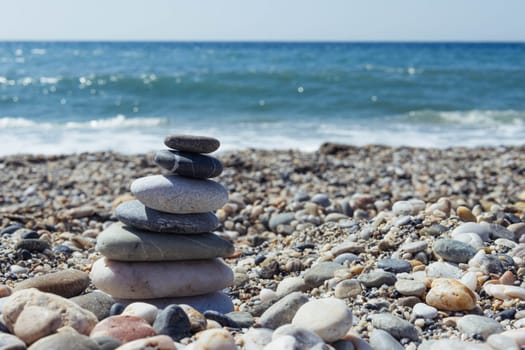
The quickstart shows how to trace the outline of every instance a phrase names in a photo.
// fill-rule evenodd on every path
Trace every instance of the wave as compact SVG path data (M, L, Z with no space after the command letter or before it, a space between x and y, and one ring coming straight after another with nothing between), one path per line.
M69 129L97 129L140 128L156 127L168 123L168 118L147 117L129 118L123 115L118 115L112 118L102 119L96 119L85 121L69 121L64 123L56 122L40 122L20 117L4 117L0 118L0 129L29 129L33 128L44 129L56 128Z
M457 125L478 127L497 126L507 126L512 125L517 126L521 126L525 125L525 110L478 110L456 111L445 111L422 110L418 111L412 111L398 118L402 122L413 122L421 124L434 125Z

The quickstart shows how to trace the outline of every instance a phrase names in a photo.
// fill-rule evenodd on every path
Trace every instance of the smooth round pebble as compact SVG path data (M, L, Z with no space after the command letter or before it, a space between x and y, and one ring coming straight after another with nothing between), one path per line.
M352 325L352 311L347 307L345 302L339 299L333 298L327 298L310 301L300 307L292 320L292 325L310 330L318 335L326 342L332 342L341 339L348 331Z
M426 297L426 303L440 310L455 311L465 311L472 310L476 305L476 295L467 287L460 282L454 279L448 279L440 278L434 280L431 285L431 288Z
M194 349L199 350L203 349L210 350L238 350L234 339L228 331L224 329L211 329L198 333L196 336L197 340L194 344Z
M121 313L123 315L136 316L146 320L146 322L153 324L160 310L155 306L147 303L141 302L130 303Z
M220 146L220 142L215 138L206 136L202 136L179 134L165 136L164 143L169 148L181 151L199 153L210 153L216 151Z
M436 308L426 304L422 303L418 303L413 307L412 314L416 317L421 317L425 319L433 319L437 317L438 315L438 311Z
M504 331L504 330L500 323L493 319L488 317L475 315L467 315L460 318L457 322L457 328L464 334L471 337L475 335L481 336L482 339L487 339L491 334L500 333Z
M404 350L404 347L392 336L387 332L380 329L376 329L371 332L369 342L371 347L375 350Z

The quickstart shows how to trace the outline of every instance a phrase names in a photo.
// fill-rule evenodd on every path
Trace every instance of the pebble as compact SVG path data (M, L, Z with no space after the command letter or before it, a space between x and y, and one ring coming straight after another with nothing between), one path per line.
M334 258L333 262L342 265L346 263L346 262L351 263L355 261L359 261L359 256L355 254L351 253L343 253Z
M36 289L32 288L14 292L8 299L7 303L3 305L2 314L4 323L10 331L26 343L30 344L43 337L51 334L61 327L70 327L82 334L88 334L98 321L95 315L88 311L83 309L76 304L64 298L54 294L41 292Z
M109 315L112 316L120 315L124 311L125 307L123 304L119 303L114 303L110 308Z
M251 313L247 312L239 311L235 311L237 312L231 312L226 314L225 316L229 318L232 322L233 321L232 325L236 325L239 328L247 328L251 327L254 323L255 322L254 318Z
M73 349L78 350L100 350L100 349L97 343L89 337L72 331L59 332L59 333L47 336L40 339L34 343L28 348L31 350L69 350ZM1 349L7 349L6 347Z
M185 261L149 262L119 262L103 258L96 261L93 265L90 276L95 286L101 290L111 295L115 298L130 299L143 299L190 296L195 295L201 295L225 288L233 283L233 271L220 259ZM203 275L208 277L203 280Z
M142 339L138 339L127 343L117 348L116 350L176 350L178 349L170 337L165 335L159 335Z
M121 341L112 337L106 336L98 336L100 337L96 337L90 338L98 344L100 350L113 350L117 348L122 345Z
M486 284L483 288L487 294L494 297L499 299L506 300L514 298L517 298L521 300L525 300L525 288L516 286L505 285L501 284Z
M270 307L262 314L259 320L260 325L266 328L275 329L283 325L291 322L299 308L308 302L308 296L300 292L295 292L285 296Z
M500 333L500 335L512 338L516 343L519 347L521 347L525 346L525 328L517 328L519 329L514 329L503 331L505 332Z
M0 332L0 349L5 350L26 350L26 344L20 339L14 335L6 333Z
M42 252L46 250L46 249L50 249L51 247L50 243L44 240L40 239L21 239L15 246L15 250L20 250L24 249L29 251L32 252Z
M478 235L485 242L489 240L491 230L490 229L488 224L484 223L478 223L468 222L462 224L457 227L452 231L451 236L454 239L456 239L456 236L465 233L474 233Z
M483 241L480 236L474 233L463 233L455 236L455 240L458 241L465 243L477 250L483 247L484 245Z
M400 318L392 315L388 313L381 313L377 314L371 315L372 324L375 328L383 330L387 332L395 338L399 340L403 338L407 338L414 341L418 339L419 335L417 329L411 324L407 321Z
M267 288L262 288L259 294L259 296L261 301L264 302L270 302L275 299L279 297L278 296L276 292L272 290Z
M503 332L503 328L498 322L491 318L482 316L474 315L466 315L459 319L457 323L457 328L464 334L470 337L475 335L479 335L484 340L488 338L491 334Z
M147 337L155 336L156 333L152 326L143 319L135 316L121 315L111 316L101 321L91 330L90 337L110 336L111 337L119 340L125 343L130 341Z
M24 226L16 224L17 225L11 225L6 227L0 231L0 234L1 236L5 235L9 235L19 230L20 229L24 228Z
M77 304L82 308L87 310L91 312L96 316L99 321L109 316L112 305L115 303L113 298L109 295L100 291L94 291L89 293L77 296L69 299L71 301Z
M404 347L392 336L387 332L381 329L376 329L371 332L369 342L371 347L375 350L404 350Z
M476 307L476 295L467 287L457 280L452 279L438 278L433 281L430 289L426 296L426 303L440 310L455 311L466 311L471 310Z
M291 277L287 277L282 280L278 285L276 289L276 293L278 298L280 298L293 292L298 292L296 291L302 292L308 289L308 287L305 282L303 278L298 276L293 276Z
M320 336L326 342L332 342L340 339L348 332L352 325L352 311L347 307L345 302L339 299L333 298L324 298L310 301L302 305L297 311L291 323L294 327L304 328L313 332Z
M413 296L422 297L426 291L426 284L421 281L398 279L394 285L397 291L401 294L405 296Z
M351 241L347 241L343 243L336 246L331 249L331 254L336 257L342 254L347 253L351 253L358 254L363 253L365 249L364 245L361 244L356 242Z
M428 265L425 270L428 277L435 278L439 278L458 279L463 276L464 272L455 265L447 262L435 262Z
M328 195L320 193L318 194L313 195L310 201L319 205L326 208L326 207L330 206L331 202Z
M82 293L88 286L90 282L88 274L82 271L71 269L67 269L38 276L27 279L15 285L14 291L31 288L35 288L41 291L55 294L67 298L76 296Z
M155 232L174 233L185 233L187 234L209 232L215 230L219 225L218 218L211 212L188 214L173 214L161 212L145 206L138 200L132 200L121 203L115 210L115 214L119 221L127 225L146 230Z
M180 134L176 134L174 135L170 135L165 137L164 144L169 148L177 150L186 152L201 153L210 153L215 151L219 148L220 144L219 140L211 137L203 136L186 135Z
M445 239L440 239L435 242L433 246L433 250L435 254L443 258L444 260L456 263L465 263L469 261L476 253L476 249L470 245L461 241Z
M334 276L335 271L345 268L341 265L333 262L322 262L315 265L311 268L306 271L303 276L305 283L309 288L317 287L321 285L327 280Z
M265 350L294 350L299 349L296 339L292 336L288 335L285 335L273 340L262 349Z
M154 321L153 328L156 333L160 335L166 335L175 341L178 341L184 338L191 336L191 324L188 317L183 309L177 305L170 305L159 312Z
M224 314L216 311L211 310L207 310L203 314L208 320L212 320L217 322L223 327L236 328L240 328L238 324L232 319Z
M377 265L377 267L385 271L396 273L409 272L413 269L411 265L408 261L400 259L390 258L386 258L388 259L382 259L378 260Z
M160 150L155 153L153 157L154 163L165 169L169 170L173 173L183 176L200 179L212 178L221 175L223 168L222 163L217 159L213 157L194 153L169 150Z
M179 305L184 311L190 323L190 329L192 333L195 333L206 329L207 325L207 321L203 314L201 313L197 310L189 305L185 304L179 304Z
M477 219L471 211L470 209L464 206L459 206L456 208L456 212L460 219L465 222L477 222Z
M168 261L209 259L219 257L225 257L233 254L234 250L233 244L211 233L186 234L154 233L124 225L121 223L115 223L105 230L98 236L96 250L110 260L139 262L146 261Z
M438 311L436 308L426 304L422 303L418 303L413 307L412 314L416 317L421 317L425 319L433 319L437 317L438 315Z
M248 350L260 350L270 343L271 343L272 339L273 331L269 329L265 328L251 328L241 336L241 344L243 349Z
M273 332L272 339L275 340L280 337L287 336L291 336L296 340L295 347L299 349L310 349L319 343L324 344L323 340L320 336L313 332L304 328L297 327L290 324L286 324L278 328Z
M344 280L338 283L335 288L335 296L340 299L356 297L362 293L362 289L361 285L359 281L355 279L347 279L349 280Z
M408 242L403 244L399 249L399 251L414 254L425 250L428 246L428 242L426 241L418 241L414 242Z
M224 329L210 329L199 333L196 336L197 340L191 345L191 350L238 350L234 339L228 331Z
M134 180L131 186L131 191L136 198L146 206L159 211L177 214L182 214L203 213L217 210L226 204L228 197L227 190L220 184L211 180L193 179L175 175L151 175ZM177 201L172 199L177 197Z
M135 316L139 317L143 319L150 324L153 324L160 310L155 306L151 304L142 302L136 302L130 304L122 311L121 315Z
M487 339L487 344L496 350L502 349L509 350L519 350L519 348L516 342L513 338L499 334L491 334Z
M366 287L379 287L383 285L388 285L386 286L394 285L397 279L393 273L385 271L380 269L376 269L368 273L365 273L358 276L357 280Z
M279 225L286 225L290 224L294 219L295 221L295 213L287 212L285 213L281 213L272 215L269 221L268 226L271 231L275 231Z

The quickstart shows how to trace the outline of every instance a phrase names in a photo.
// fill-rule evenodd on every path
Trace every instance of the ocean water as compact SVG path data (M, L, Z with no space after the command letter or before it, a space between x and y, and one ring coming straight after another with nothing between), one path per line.
M525 44L258 43L93 43L0 42L0 155L19 153L38 153L51 154L111 150L128 153L141 153L162 147L163 136L172 133L187 133L215 136L222 141L222 150L253 148L314 150L327 141L358 145L375 144L433 147L525 144Z

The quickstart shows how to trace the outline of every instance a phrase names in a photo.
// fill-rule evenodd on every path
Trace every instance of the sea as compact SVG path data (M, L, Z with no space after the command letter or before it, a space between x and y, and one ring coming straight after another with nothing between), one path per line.
M350 43L138 42L0 42L0 155L23 153L42 154L65 154L110 150L129 154L140 153L162 148L164 136L171 134L209 135L221 139L221 150L256 149L296 149L314 152L324 141L358 145L377 144L393 146L431 147L521 145L525 143L525 43Z

